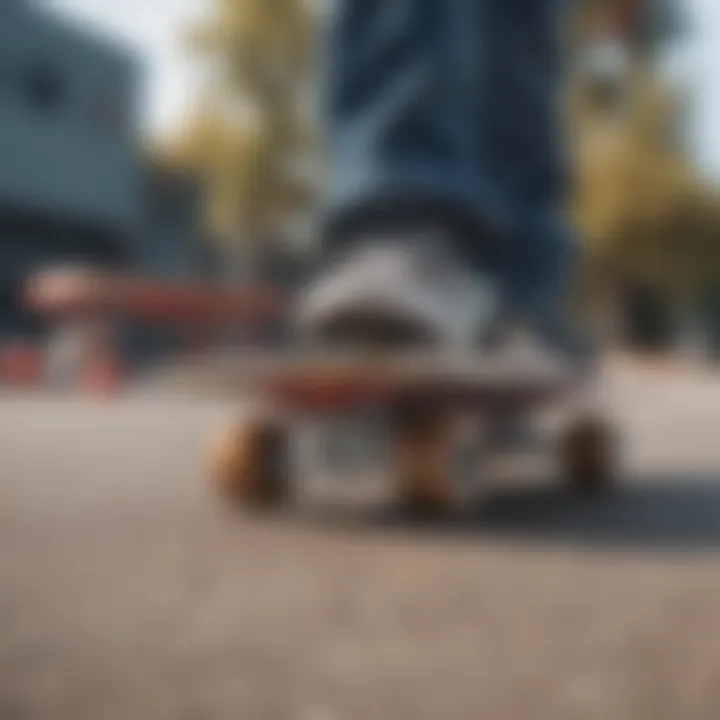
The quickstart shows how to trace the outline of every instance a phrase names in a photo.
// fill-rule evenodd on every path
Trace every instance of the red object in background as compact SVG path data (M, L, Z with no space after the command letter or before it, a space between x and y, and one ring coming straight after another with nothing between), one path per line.
M27 290L27 302L32 309L54 316L76 316L85 314L112 315L154 323L188 325L196 324L221 326L244 322L261 323L276 317L282 306L281 297L275 290L265 287L234 288L211 284L174 282L117 275L108 273L55 271L38 275L29 282Z
M81 384L83 390L92 395L100 397L105 397L114 395L121 389L123 377L121 364L117 357L104 353L88 359L83 370Z
M120 390L124 379L123 364L120 358L112 335L94 337L89 347L81 368L80 385L82 390L92 395L99 396L113 396Z
M36 387L42 382L42 355L39 349L25 342L17 341L6 344L0 352L0 380L5 386L21 387L25 388Z
M188 283L135 277L80 268L76 270L56 270L42 273L30 279L26 288L26 303L33 310L43 314L59 324L89 323L101 334L89 340L91 350L79 367L81 389L96 395L113 395L121 386L126 368L122 362L116 340L116 331L127 321L179 330L187 334L189 352L198 352L212 345L213 330L263 325L275 319L282 311L284 304L282 296L277 290L267 287L235 287L206 283Z

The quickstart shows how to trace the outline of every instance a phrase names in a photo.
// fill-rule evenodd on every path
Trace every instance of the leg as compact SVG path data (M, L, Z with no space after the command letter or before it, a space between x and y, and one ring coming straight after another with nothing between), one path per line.
M331 29L329 99L332 176L329 213L331 241L343 241L349 229L390 216L435 218L469 230L497 211L491 197L491 185L480 159L482 134L476 131L480 118L478 87L482 84L484 35L492 31L483 20L491 0L340 0Z
M420 325L419 335L430 335L444 345L448 336L467 335L476 322L474 306L485 307L486 293L473 300L447 298L434 282L420 282L407 265L438 266L438 256L456 254L446 278L466 273L480 236L489 236L489 219L499 211L480 159L482 138L475 126L480 115L474 88L478 87L485 33L491 31L482 20L488 0L340 0L331 26L328 106L332 175L326 207L326 242L330 249L359 248L360 262L335 264L312 290L301 308L301 327L324 325L327 316L347 327L346 316L363 308L367 325L377 326L379 318L393 320L387 324L398 326ZM459 306L470 310L457 329L447 319Z
M565 181L560 149L556 101L560 65L559 0L340 0L330 35L329 121L332 173L327 209L327 241L330 248L371 245L406 249L408 239L422 237L441 247L428 264L438 267L437 255L453 256L449 276L471 276L467 285L492 286L493 293L519 313L527 313L543 297L543 307L557 303L567 262L566 234L559 221ZM488 293L483 291L473 303L433 288L432 273L413 285L410 271L387 272L379 282L378 266L388 266L387 255L341 272L330 270L337 286L312 295L305 307L310 326L320 317L343 315L343 305L359 306L366 300L381 314L413 315L435 330L461 308L472 308L461 332L436 334L444 344L450 335L477 340L471 328L488 319Z

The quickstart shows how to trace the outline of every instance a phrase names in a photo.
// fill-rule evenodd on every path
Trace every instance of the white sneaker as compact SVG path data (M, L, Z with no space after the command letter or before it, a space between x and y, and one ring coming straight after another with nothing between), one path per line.
M429 235L425 237L378 237L353 249L314 283L300 299L297 315L297 326L301 337L321 341L378 339L382 342L407 342L451 350L471 349L494 321L499 310L497 294L488 278L467 268L449 251L442 237Z

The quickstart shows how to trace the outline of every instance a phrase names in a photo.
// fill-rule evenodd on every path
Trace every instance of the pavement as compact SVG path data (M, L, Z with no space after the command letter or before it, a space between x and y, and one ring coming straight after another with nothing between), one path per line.
M607 372L606 399L623 429L626 447L622 492L601 501L575 500L558 490L556 477L540 462L527 479L498 488L480 509L438 524L411 524L374 502L344 503L344 488L317 489L293 510L273 518L232 513L213 497L203 477L203 448L207 435L233 411L233 398L206 400L148 391L111 401L8 394L0 402L0 720L128 720L262 720L549 719L717 720L720 708L720 377L706 370L613 363Z

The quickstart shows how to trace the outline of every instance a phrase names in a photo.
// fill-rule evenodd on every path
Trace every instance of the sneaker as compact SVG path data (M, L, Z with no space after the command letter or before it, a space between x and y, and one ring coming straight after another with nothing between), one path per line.
M323 344L378 343L384 346L418 347L449 350L469 349L477 345L479 338L490 329L499 311L498 295L489 278L478 272L473 272L449 249L450 245L440 233L423 236L380 236L354 246L305 292L298 305L297 326L301 338Z

